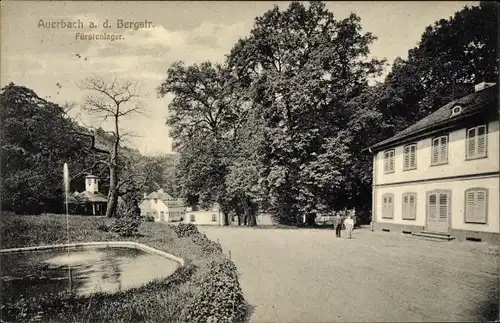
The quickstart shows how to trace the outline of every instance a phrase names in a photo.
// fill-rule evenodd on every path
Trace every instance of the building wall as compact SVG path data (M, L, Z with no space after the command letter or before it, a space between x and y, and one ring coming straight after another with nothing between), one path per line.
M448 163L443 165L431 166L431 137L417 141L417 169L403 172L403 145L395 147L395 165L394 173L384 174L384 150L374 155L373 184L374 182L372 213L376 229L398 227L403 230L421 231L427 228L427 192L439 189L451 191L451 207L450 232L465 236L476 233L487 235L498 235L500 231L500 222L498 196L499 198L499 149L500 145L499 136L499 122L495 121L488 124L487 146L487 157L473 160L466 160L466 128L449 133L448 158ZM465 223L465 191L470 188L488 188L488 212L486 224L473 224ZM402 220L402 197L402 193L417 193L416 220ZM394 219L382 219L382 201L384 193L392 193L394 200Z
M434 190L451 190L451 217L450 225L451 229L460 230L475 231L496 233L500 232L500 213L498 198L500 193L499 188L499 183L500 177L497 175L481 178L477 178L457 181L457 180L440 181L380 187L375 189L375 222L379 224L397 224L405 226L417 226L420 231L426 229L427 213L427 192ZM479 187L488 189L487 220L487 224L475 224L465 223L465 191L470 188L477 188ZM416 193L416 220L408 220L402 219L402 193ZM382 198L385 193L392 193L394 200L394 218L390 219L382 218Z
M172 206L168 207L163 201L159 200L155 201L154 199L146 199L141 202L139 206L141 210L141 215L145 216L149 215L155 217L155 222L161 222L161 212L164 212L164 222L171 222L180 221L183 215L184 207L180 206Z
M374 185L394 183L417 180L431 179L435 178L457 176L480 173L499 172L499 149L500 145L499 136L499 121L493 121L488 124L487 147L487 157L479 159L466 160L466 130L465 128L449 133L448 158L448 163L443 165L431 166L431 142L433 137L426 138L417 142L417 150L416 154L417 168L413 170L403 171L403 145L393 147L395 150L395 166L394 173L384 174L384 153L387 149L379 152L375 155L374 180Z
M191 223L197 225L214 225L218 226L223 224L222 213L219 213L219 211L193 211L189 212L186 212L183 221L185 223ZM191 215L194 215L194 221L191 221ZM213 215L215 215L215 221L213 221Z

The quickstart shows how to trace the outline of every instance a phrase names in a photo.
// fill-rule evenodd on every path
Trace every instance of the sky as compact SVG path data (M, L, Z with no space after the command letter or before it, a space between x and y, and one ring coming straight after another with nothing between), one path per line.
M97 76L107 80L115 79L136 81L141 84L142 104L147 113L122 121L122 130L136 134L128 144L147 155L163 154L172 152L172 142L165 124L171 95L159 99L155 90L167 76L166 72L171 63L181 60L188 64L200 63L204 61L221 62L238 39L249 35L255 19L277 4L283 10L290 2L280 1L220 1L163 1L114 2L110 1L1 1L1 87L13 82L30 88L40 96L58 104L74 103L78 106L70 113L85 125L107 129L110 124L93 118L80 109L88 92L83 91L77 86L78 82L90 76ZM355 1L351 2L332 1L326 3L327 8L339 19L345 18L352 12L361 17L363 32L370 32L379 38L371 47L371 57L386 58L390 64L397 57L406 58L408 50L416 46L425 28L440 19L449 17L467 5L478 5L478 1L389 2L381 1ZM123 40L87 40L75 39L77 33L114 33L122 35ZM40 19L44 22L71 21L81 21L85 28L46 28L40 26ZM116 28L118 18L124 21L151 22L151 28ZM113 27L106 29L101 25L107 20ZM89 28L90 22L96 23L97 28Z

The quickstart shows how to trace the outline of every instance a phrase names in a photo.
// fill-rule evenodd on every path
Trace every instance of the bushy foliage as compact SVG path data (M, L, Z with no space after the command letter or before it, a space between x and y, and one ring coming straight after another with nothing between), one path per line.
M186 311L187 315L187 322L225 322L230 323L243 321L246 315L247 307L241 288L239 284L237 270L235 264L230 260L224 257L211 262L209 266L209 271L202 283L199 294L195 295L194 299L188 306Z
M148 215L144 217L144 221L147 222L154 222L154 217L150 215Z
M194 234L200 233L199 232L197 228L194 224L190 223L187 224L181 223L176 226L172 226L174 230L178 237L188 237Z
M220 244L211 240L207 238L205 234L199 232L197 228L194 224L190 223L187 224L181 223L176 226L172 226L175 232L179 238L186 237L190 237L194 244L201 247L202 251L207 254L218 253L222 253L222 248Z
M110 226L109 231L116 233L123 237L128 237L136 235L139 233L139 227L142 221L139 208L137 199L133 195L122 198L124 199L119 204L117 210L117 217Z

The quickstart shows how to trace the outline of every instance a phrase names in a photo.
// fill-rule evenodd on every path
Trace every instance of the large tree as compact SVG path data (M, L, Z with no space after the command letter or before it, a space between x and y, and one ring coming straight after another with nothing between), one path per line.
M231 151L230 142L234 136L235 130L239 122L238 113L238 105L239 97L234 85L230 70L223 66L206 62L199 65L186 66L181 62L176 62L168 70L166 80L158 87L158 93L162 97L169 93L173 94L174 98L169 107L169 115L167 123L171 130L171 135L174 141L174 146L180 154L179 172L182 194L191 206L199 204L206 206L215 202L222 206L225 216L225 223L228 223L226 204L225 178L227 174L231 158Z
M143 108L138 100L141 96L138 82L113 80L108 82L102 78L96 77L91 77L80 82L79 87L83 90L91 92L86 98L84 109L89 113L102 120L110 119L112 122L112 130L108 131L101 130L109 134L109 157L107 161L103 161L109 169L109 189L106 216L111 217L115 215L120 189L125 185L131 184L131 175L125 180L122 171L130 169L127 165L127 161L122 158L122 145L126 137L132 135L121 128L120 123L124 118L143 113ZM122 194L128 193L130 189L126 189ZM134 186L130 190L136 190L139 188Z
M347 103L367 86L367 78L381 67L381 61L367 59L370 44L376 39L371 33L361 33L360 18L353 14L338 21L322 2L312 2L308 7L294 1L285 11L280 11L277 6L256 19L250 36L240 40L233 48L228 58L229 64L246 86L252 88L253 102L261 113L264 137L260 172L262 189L273 212L281 222L295 223L301 222L304 216L313 223L315 215L325 210L319 206L327 204L329 198L325 190L331 185L341 186L343 181L331 178L321 185L314 179L320 176L328 176L332 174L320 174L324 168L315 164L331 162L325 155L331 142L338 136L338 132L344 128L348 118Z

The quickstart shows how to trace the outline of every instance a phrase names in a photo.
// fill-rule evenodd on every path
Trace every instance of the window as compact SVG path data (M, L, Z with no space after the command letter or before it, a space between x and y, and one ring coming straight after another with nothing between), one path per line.
M414 193L404 193L402 199L403 199L402 208L402 219L407 220L415 220L416 218L416 194Z
M394 172L394 159L395 151L393 150L389 150L384 152L384 173L390 173Z
M155 197L154 202L157 203L157 199Z
M190 222L195 222L195 215L194 214L190 214Z
M461 113L462 109L461 106L457 105L453 107L451 117L452 117Z
M472 159L486 157L487 153L487 147L486 143L487 135L487 130L486 125L482 125L474 128L467 129L466 148L466 159Z
M412 144L404 147L404 161L403 170L410 170L415 169L417 168L416 161L416 148L417 148L416 144Z
M488 194L488 190L483 188L474 188L465 191L465 223L471 223L486 224L487 220L487 212Z
M214 222L218 221L216 219L216 214L212 214L212 221Z
M443 136L432 139L432 150L431 165L437 165L444 164L448 162L448 136Z
M394 204L393 203L393 195L392 193L388 193L383 195L383 201L382 218L387 218L392 219L394 214L393 209Z
M441 219L447 219L450 209L450 197L448 193L444 192L431 192L428 196L428 214L429 220L434 221L438 221Z
M165 215L164 211L161 211L160 214L160 220L163 221L165 220L164 215Z

